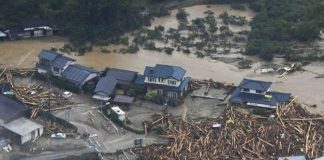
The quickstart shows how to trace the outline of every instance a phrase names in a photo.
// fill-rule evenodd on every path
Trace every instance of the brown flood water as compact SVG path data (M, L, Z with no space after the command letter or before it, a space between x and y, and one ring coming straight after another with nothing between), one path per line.
M272 89L292 93L298 97L299 101L309 104L315 104L319 105L316 109L312 109L313 112L324 113L324 78L320 79L315 79L315 74L309 72L297 73L292 74L281 79L276 75L261 75L256 73L252 70L259 66L262 62L254 64L253 69L247 70L240 70L232 65L217 61L212 61L207 58L199 59L192 55L187 55L174 51L173 55L168 55L162 52L160 53L153 51L141 50L136 54L123 54L115 53L107 54L101 53L99 47L94 47L93 52L87 54L79 57L72 57L78 60L78 63L100 70L109 67L113 67L133 70L143 74L144 66L153 66L158 63L163 64L167 64L181 66L187 70L187 75L199 79L215 79L213 80L238 84L244 78L251 78L275 82ZM45 38L5 42L0 42L0 63L10 65L16 67L33 67L37 61L37 55L41 49L49 49L53 46L58 48L68 41L66 39L58 37L52 37L50 38ZM250 20L255 14L249 10L245 12L230 10L229 5L210 5L209 9L205 4L186 8L190 15L189 20L198 17L203 17L203 11L212 10L217 15L221 13L225 10L228 10L230 14L245 16ZM166 27L177 27L177 22L175 18L176 10L173 10L171 16L156 18L152 26L162 25ZM318 73L324 74L323 63L314 63L305 68ZM248 25L241 27L235 27L230 29L237 31L244 29L249 29ZM107 47L111 52L115 49L119 50L120 46L109 46Z

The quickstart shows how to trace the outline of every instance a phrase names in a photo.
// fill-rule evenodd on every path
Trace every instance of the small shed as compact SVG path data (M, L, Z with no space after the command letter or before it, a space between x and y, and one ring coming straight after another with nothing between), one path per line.
M132 103L133 102L135 98L133 97L132 97L125 95L116 95L112 101L113 103L120 104L124 104L128 105Z
M7 34L0 30L0 40L3 40L7 38Z
M40 125L30 120L23 117L20 118L3 125L3 128L15 134L16 140L17 140L19 144L23 144L31 140L35 139L39 137L43 134L43 126Z

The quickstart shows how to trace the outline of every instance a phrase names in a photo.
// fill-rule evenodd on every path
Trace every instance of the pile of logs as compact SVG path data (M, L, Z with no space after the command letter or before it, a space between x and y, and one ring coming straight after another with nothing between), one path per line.
M42 85L22 86L15 85L13 78L14 76L25 77L31 76L36 72L32 69L10 69L7 67L3 67L5 68L0 69L0 83L10 83L15 97L23 103L29 107L32 107L33 109L31 117L34 118L39 110L40 109L47 109L51 108L51 110L56 110L62 108L66 105L72 105L72 103L68 100L62 97L61 94L44 88Z
M265 117L255 116L237 111L232 108L227 109L224 113L222 117L215 119L208 119L199 123L190 122L186 122L178 118L167 116L168 129L160 136L170 139L169 145L151 145L135 150L141 160L153 160L157 159L161 160L196 159L265 159L276 159L281 156L304 155L311 159L323 156L324 146L324 118L319 115L314 115L310 113L298 103L292 103L285 106L280 106L273 116ZM154 121L161 120L155 116Z
M222 88L227 89L231 89L235 88L235 85L232 83L226 83L213 81L212 79L208 80L191 80L189 84L189 90L192 91L200 89L202 86L203 85L207 85L207 88L214 88L218 89Z

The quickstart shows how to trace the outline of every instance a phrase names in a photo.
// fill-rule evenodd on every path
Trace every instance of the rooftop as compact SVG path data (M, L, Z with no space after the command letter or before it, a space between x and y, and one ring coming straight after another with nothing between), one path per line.
M269 97L264 96L266 95L258 94L253 94L249 93L241 92L239 88L237 88L232 94L232 95L229 100L232 102L237 103L243 104L247 102L255 103L273 106L278 106L276 105L281 104L287 102L291 96L291 94L290 93L272 92L267 92L267 95L269 95Z
M39 56L40 58L48 60L52 62L53 61L60 55L59 53L47 50L42 50L39 54Z
M127 70L112 68L107 71L106 76L110 77L114 77L117 81L118 79L118 84L127 85L128 85L136 78L137 72Z
M22 115L27 109L24 104L20 102L17 100L12 99L3 95L0 95L0 119L4 120L5 121L9 121Z
M56 56L58 57L52 62L52 66L58 68L64 68L65 65L69 62L74 62L75 60L71 58L61 55L60 56Z
M239 88L251 89L255 90L266 91L269 89L272 84L272 82L268 82L256 80L247 79L243 79L241 83L239 84Z
M136 98L124 95L116 95L113 100L113 102L118 103L131 104L134 100Z
M173 66L167 65L158 64L154 67L146 67L144 72L144 76L147 76L161 78L173 78L177 80L181 80L184 76L186 72L186 70L181 67L177 66Z
M102 77L97 84L94 92L97 93L102 92L106 94L108 96L112 95L114 90L116 86L118 81L114 78L113 77L109 77L105 76L107 77Z
M90 74L95 73L96 73L96 71L90 68L77 64L72 64L74 65L70 65L63 71L62 75L64 79L65 78L68 81L77 85L81 85L88 77Z
M24 136L30 133L34 130L41 128L42 128L42 126L30 120L23 117L20 118L15 120L11 122L4 125L3 127L19 135Z
M43 19L36 19L34 20L26 21L22 23L22 27L27 28L43 27L45 27L43 26L49 27L51 26L47 20Z

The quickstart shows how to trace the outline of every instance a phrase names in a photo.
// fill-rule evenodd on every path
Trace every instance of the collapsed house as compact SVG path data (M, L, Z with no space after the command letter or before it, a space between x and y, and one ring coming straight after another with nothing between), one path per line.
M285 93L270 91L270 88L272 84L271 82L259 81L260 80L243 79L243 80L239 85L234 91L229 99L230 102L233 103L243 105L259 107L265 108L276 109L278 105L284 104L288 102L291 96L291 94L289 93Z
M71 58L62 55L62 54L51 51L46 50L42 50L39 55L39 63L36 64L37 72L42 75L47 76L53 76L61 79L77 87L81 88L84 84L93 79L97 77L98 73L94 70L90 68L77 64L75 64L75 60Z
M17 143L19 144L23 144L39 137L43 134L43 127L40 125L24 117L27 116L29 112L26 106L22 103L16 100L10 98L3 95L0 95L0 125L2 129L4 134L0 136L8 137L13 140Z
M169 98L176 98L183 97L188 88L188 85L191 78L189 77L185 77L186 71L186 70L181 67L166 65L158 64L154 67L146 67L144 72L144 76L143 81L144 79L144 85L147 89L148 92L155 92L160 96L165 96Z

